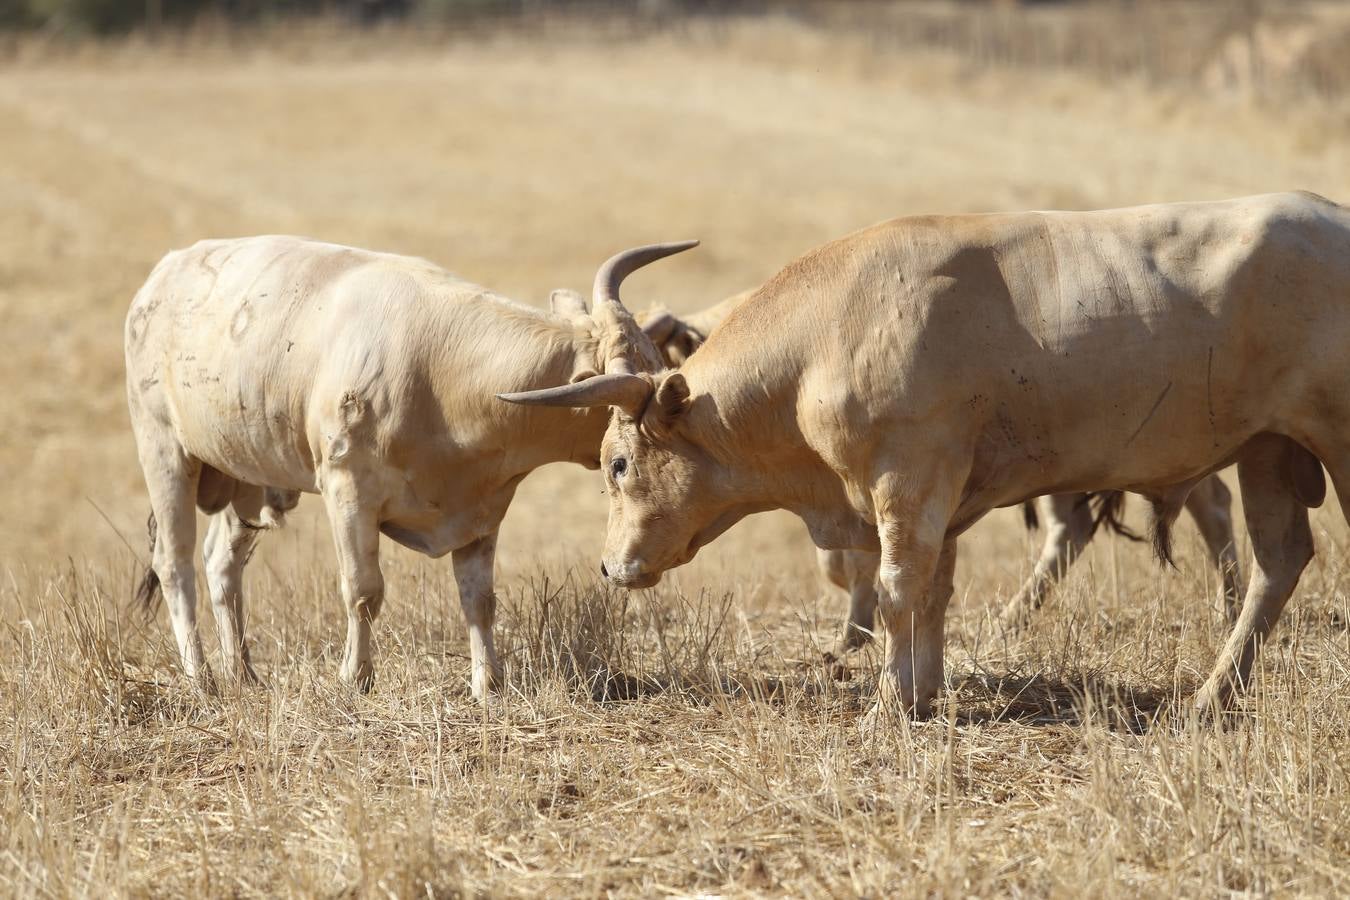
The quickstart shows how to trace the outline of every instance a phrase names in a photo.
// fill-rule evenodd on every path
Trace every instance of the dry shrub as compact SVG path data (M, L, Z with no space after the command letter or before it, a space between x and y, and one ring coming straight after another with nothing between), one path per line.
M636 594L597 584L581 585L570 575L558 582L532 580L523 591L508 593L502 618L514 621L525 641L506 650L519 687L539 689L545 682L560 680L599 702L629 700L668 690L703 692L717 686L716 666L731 649L726 627L732 604L730 593L715 597L705 591L692 600L677 589Z

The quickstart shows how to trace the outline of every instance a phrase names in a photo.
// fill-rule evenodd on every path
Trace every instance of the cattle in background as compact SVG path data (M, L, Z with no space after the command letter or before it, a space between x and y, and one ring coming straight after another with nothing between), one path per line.
M1050 212L907 218L884 223L823 246L790 264L737 309L681 369L506 395L513 402L616 407L601 450L612 506L602 566L616 585L650 586L748 513L785 507L803 518L818 546L880 550L881 618L888 638L878 698L926 715L943 682L943 624L951 593L957 536L990 510L1044 494L1107 488L1142 493L1154 506L1154 546L1166 557L1171 527L1195 484L1235 462L1255 561L1237 621L1195 703L1203 711L1221 710L1249 679L1253 662L1314 552L1308 510L1325 499L1324 464L1348 512L1350 481L1350 211L1315 195L1294 193L1088 212Z
M507 300L423 260L285 236L206 241L166 255L131 304L125 330L128 397L133 431L151 502L152 566L140 593L148 601L162 585L185 673L207 691L215 687L196 628L195 510L214 515L205 544L206 573L227 676L255 680L245 641L241 576L260 526L276 524L302 491L322 495L333 530L347 615L347 635L340 677L367 690L372 682L371 627L384 602L384 584L378 560L380 534L435 558L450 552L470 639L473 693L480 698L502 678L493 643L493 564L498 527L520 481L538 466L566 460L594 468L609 412L508 408L490 396L504 382L522 389L659 369L661 357L617 299L622 278L643 265L693 246L694 242L638 248L612 257L596 274L593 314L570 292L556 293L557 315Z

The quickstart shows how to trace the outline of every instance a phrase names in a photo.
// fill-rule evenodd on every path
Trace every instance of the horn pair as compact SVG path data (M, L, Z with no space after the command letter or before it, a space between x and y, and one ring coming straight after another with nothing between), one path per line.
M633 373L631 366L621 359L610 364L605 373L574 383L546 389L497 395L499 399L518 404L575 407L615 406L635 415L644 408L654 390L652 382ZM611 304L626 312L619 297L619 288L624 279L637 270L660 259L696 247L699 241L688 241L648 245L626 250L608 259L597 271L593 288L593 305Z

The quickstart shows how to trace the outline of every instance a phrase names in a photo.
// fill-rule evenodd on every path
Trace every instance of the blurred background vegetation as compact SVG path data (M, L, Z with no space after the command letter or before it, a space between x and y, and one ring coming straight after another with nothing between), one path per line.
M1261 97L1299 96L1339 101L1350 86L1350 3L1345 0L0 0L0 61L39 40L57 48L82 39L129 36L158 41L189 41L205 33L286 30L287 26L319 24L349 30L381 28L432 35L480 27L540 30L575 24L652 30L695 18L714 22L760 17L789 18L814 28L862 35L880 51L919 49L951 53L980 68L1055 68L1106 79L1137 78L1146 82Z

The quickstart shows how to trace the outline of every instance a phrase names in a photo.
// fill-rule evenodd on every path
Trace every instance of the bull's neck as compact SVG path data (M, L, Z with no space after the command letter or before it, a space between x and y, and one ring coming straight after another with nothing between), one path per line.
M568 383L578 372L596 369L597 343L594 333L528 310L489 308L482 319L493 335L490 352L480 352L467 358L453 351L439 365L434 379L441 408L447 420L466 413L464 395L467 383L476 393L470 407L496 432L491 438L503 447L502 472L509 476L521 475L552 462L577 462L592 468L598 465L599 450L610 412L605 408L586 410L509 404L496 398L494 394L538 390ZM453 331L436 346L455 347Z
M699 367L697 353L684 370L694 399L685 430L692 442L706 451L723 474L720 490L728 503L754 510L781 508L801 513L823 502L817 495L821 475L830 474L817 453L808 445L801 430L797 408L802 375L800 364L789 358L776 360L774 366L719 365Z
M540 407L516 407L527 414L529 439L521 442L521 448L530 455L529 468L554 462L575 462L594 469L598 466L600 446L610 418L610 410L605 407L582 409ZM568 383L578 371L599 370L595 338L587 333L559 328L559 337L540 349L537 369L526 379L529 383L513 389L527 391Z

